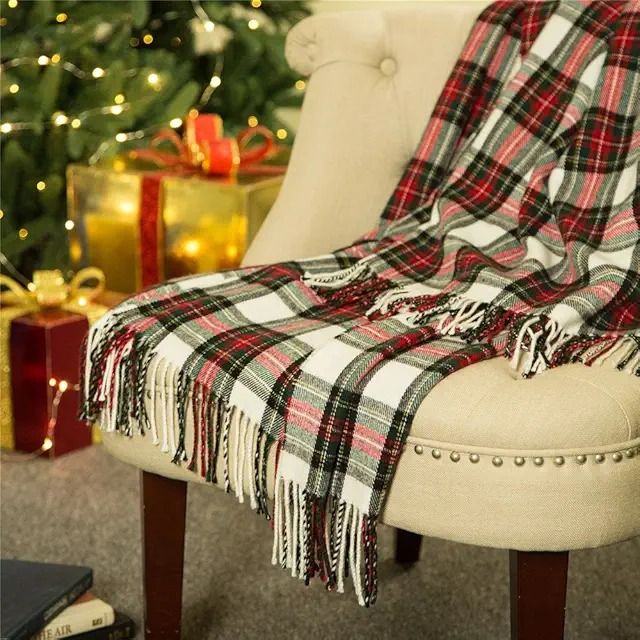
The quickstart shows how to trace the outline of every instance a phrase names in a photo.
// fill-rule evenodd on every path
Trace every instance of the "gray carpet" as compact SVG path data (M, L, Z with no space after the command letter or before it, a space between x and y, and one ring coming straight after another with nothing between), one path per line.
M422 562L407 571L392 562L393 530L383 526L380 532L380 595L378 604L370 610L359 608L351 591L341 595L327 593L319 583L307 588L270 564L271 535L267 523L221 491L191 484L189 492L185 577L183 638L189 640L220 639L369 638L494 640L508 638L508 564L506 552L462 545L434 539L424 541ZM55 460L2 464L2 513L1 550L4 557L91 565L95 574L95 593L141 622L142 612L138 471L108 456L99 446ZM640 538L604 549L572 553L569 578L567 640L640 640ZM599 515L585 513L585 526Z

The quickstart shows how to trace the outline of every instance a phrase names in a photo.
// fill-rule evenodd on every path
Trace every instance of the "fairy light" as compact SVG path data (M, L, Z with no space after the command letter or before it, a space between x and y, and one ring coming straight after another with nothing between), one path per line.
M55 377L51 377L48 382L49 382L49 386L53 387L57 386L58 382L56 378ZM35 284L34 287L35 289Z
M152 85L150 86L155 86L159 83L159 79L160 79L158 74L154 72L148 74L147 79L148 84Z
M29 282L27 285L27 289L31 292L35 292L36 290L36 286L33 282Z
M58 388L62 393L66 392L69 386L68 382L65 380L60 380L58 384Z
M88 303L88 301L86 297L79 297L77 300L77 304L81 307L85 307Z
M288 133L285 128L281 128L276 131L276 137L281 140L287 139Z
M257 19L253 18L248 21L248 28L251 30L257 30L259 27L259 22Z
M68 17L68 16L66 13L62 12L58 14L57 13L56 20L59 23L63 23L67 21Z
M216 88L220 86L222 82L221 78L217 75L213 75L209 83L212 88Z
M295 88L300 91L303 91L306 87L306 83L304 80L300 79L301 80L297 80L295 84Z
M247 120L248 126L252 127L256 127L259 123L258 118L254 115L250 115Z
M13 127L11 123L2 123L0 126L0 132L5 133L10 133L13 129Z
M125 101L125 97L122 93L118 94L114 97L114 102L119 105L123 103Z
M68 123L68 118L64 113L60 112L57 112L53 114L52 119L54 125L56 126L60 126L64 125Z
M16 8L18 5L18 1L16 0L8 0L8 7L14 9L12 8Z
M60 62L61 58L60 54L56 53L51 56L50 61L52 64L56 64Z
M70 220L67 220L64 225L66 230L70 231L74 229L75 225L74 221Z
M95 79L102 78L105 74L105 72L103 68L99 67L95 67L92 71L91 74Z
M251 6L256 9L261 7L262 5L262 0L251 0Z
M120 105L115 105L111 107L110 108L110 112L114 115L119 115L123 112L124 108Z
M152 44L154 40L153 35L152 35L148 33L144 35L142 41L143 39L144 44L148 45Z
M214 31L215 27L215 23L210 20L208 20L203 23L203 27L205 31L210 33Z
M24 240L28 237L29 233L27 229L25 228L21 228L18 232L18 236L20 240Z
M14 83L9 86L9 91L11 94L15 94L19 92L20 88L20 86L16 83Z
M50 60L48 56L44 55L40 55L37 59L37 63L41 66L44 66L48 64Z
M80 119L78 118L73 118L70 123L72 128L76 129L80 127L81 125L82 124Z
M44 191L46 188L46 182L41 180L37 182L36 187L38 191Z
M115 139L116 141L121 143L127 141L128 137L126 133L121 132L117 134L116 133Z
M177 128L181 126L182 124L182 119L180 118L174 118L170 120L169 125L172 128Z

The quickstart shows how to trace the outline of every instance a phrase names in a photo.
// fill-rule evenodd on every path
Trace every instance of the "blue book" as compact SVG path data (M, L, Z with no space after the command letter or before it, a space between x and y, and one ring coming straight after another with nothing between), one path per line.
M59 613L91 587L93 580L93 571L87 567L1 559L0 564L0 637L4 640L19 640L28 639L42 628Z

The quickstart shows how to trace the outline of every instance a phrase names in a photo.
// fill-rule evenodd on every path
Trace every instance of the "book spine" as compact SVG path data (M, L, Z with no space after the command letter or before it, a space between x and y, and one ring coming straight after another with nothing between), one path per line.
M15 640L27 640L37 633L68 606L74 602L77 598L88 590L92 586L93 580L93 573L83 578L71 588L53 604L40 614L31 619L15 636Z
M129 640L134 638L136 629L133 620L127 619L116 620L115 624L108 627L97 629L75 636L73 640Z
M76 611L67 616L65 611L57 618L53 620L43 629L37 634L32 637L32 640L51 640L73 636L90 631L97 628L107 627L113 624L115 617L113 608L109 605L103 602L98 602L95 607L92 603L85 603L81 606L83 610Z

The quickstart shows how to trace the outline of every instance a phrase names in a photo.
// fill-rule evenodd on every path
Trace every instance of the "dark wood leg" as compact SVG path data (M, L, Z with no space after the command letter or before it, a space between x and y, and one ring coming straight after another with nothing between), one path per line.
M187 483L143 471L141 477L142 492L143 554L144 592L145 610L144 619L146 640L180 639L181 614Z
M564 636L564 629L568 565L569 552L526 552L511 550L510 555L511 621L511 640L562 640Z
M396 540L395 559L398 564L410 565L418 561L420 556L420 550L422 542L422 536L415 533L400 529L396 529Z

